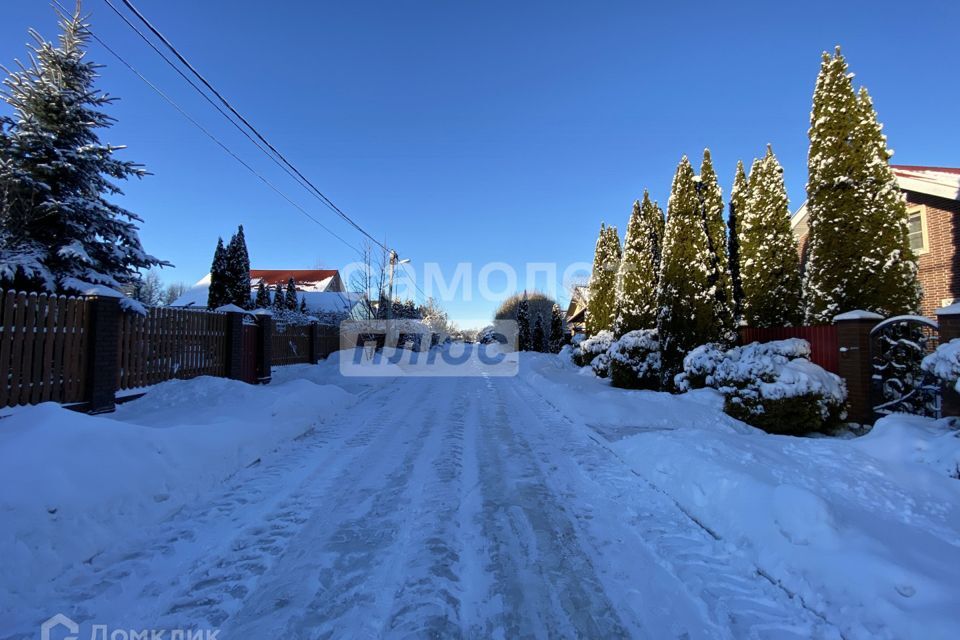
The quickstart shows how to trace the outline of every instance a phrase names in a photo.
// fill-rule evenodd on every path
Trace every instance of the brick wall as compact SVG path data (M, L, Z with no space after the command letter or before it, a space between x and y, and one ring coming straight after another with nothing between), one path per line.
M955 299L960 300L960 252L956 249L960 239L960 201L946 199L928 195L908 192L907 197L908 206L924 205L926 209L926 221L929 246L929 252L918 255L919 278L924 291L922 306L923 315L933 317L936 309L942 307L942 300Z

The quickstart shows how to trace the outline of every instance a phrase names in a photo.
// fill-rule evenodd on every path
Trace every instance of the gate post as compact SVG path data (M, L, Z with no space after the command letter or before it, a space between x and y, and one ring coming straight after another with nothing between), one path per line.
M115 393L117 386L121 312L118 297L93 296L87 298L85 302L89 320L89 335L87 339L87 383L88 413L95 414L111 412L115 410Z
M245 311L236 305L228 304L217 308L215 311L226 312L226 334L225 339L227 344L226 353L226 378L237 380L243 379L243 342L242 338L243 332L243 318Z
M935 313L938 319L939 331L939 344L945 344L951 340L960 338L960 304L954 304L947 307L937 309ZM941 398L941 415L945 417L960 416L960 394L949 384L943 384Z
M838 373L845 383L848 391L848 421L860 424L871 424L875 421L871 400L871 392L873 368L870 350L871 329L883 318L880 314L862 310L855 310L835 316L834 323L837 327L839 357L838 362Z
M310 352L309 363L314 365L319 363L320 357L320 326L318 322L313 322L310 326Z
M257 336L257 382L261 384L268 384L272 378L272 345L273 323L272 315L269 311L265 310L257 314L258 331Z

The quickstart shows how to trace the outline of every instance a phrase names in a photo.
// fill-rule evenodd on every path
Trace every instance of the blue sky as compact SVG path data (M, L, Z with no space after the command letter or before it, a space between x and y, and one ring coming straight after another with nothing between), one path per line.
M497 304L478 294L477 273L490 262L510 263L521 275L518 287L546 286L544 281L524 282L525 264L590 261L600 220L625 228L631 204L646 188L665 205L674 168L683 153L698 158L709 146L727 196L737 158L748 162L771 142L784 167L793 209L803 203L810 101L822 51L841 43L856 80L870 89L899 164L960 166L956 32L960 9L956 2L771 2L687 3L499 1L311 2L234 0L140 0L135 3L256 126L346 212L422 270L425 263L437 263L448 279L460 261L473 265L472 301L461 293L444 304L466 327L480 325ZM356 255L261 184L93 42L91 58L105 64L100 86L122 99L110 111L120 121L103 139L130 146L124 157L144 163L154 175L126 187L125 205L142 215L144 247L177 266L160 274L165 280L193 282L207 272L216 238L244 224L254 268L342 268ZM85 0L95 32L302 205L354 245L362 239L287 178L203 102L99 0ZM55 35L53 12L44 0L5 0L0 31L0 64L24 56L27 27ZM493 278L490 289L503 289L504 278Z

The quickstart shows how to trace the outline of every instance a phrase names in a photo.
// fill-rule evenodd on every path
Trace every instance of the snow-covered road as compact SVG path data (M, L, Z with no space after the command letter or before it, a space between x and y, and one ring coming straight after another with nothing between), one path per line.
M158 526L150 527L59 577L43 610L63 612L84 625L105 624L111 629L220 629L219 638L418 637L640 637L644 638L839 637L837 630L801 600L775 584L621 459L597 431L565 414L522 378L387 378L370 385L355 408L318 425L263 462L249 466L213 492L205 493ZM24 619L21 627L3 629L11 637L35 637L37 621Z

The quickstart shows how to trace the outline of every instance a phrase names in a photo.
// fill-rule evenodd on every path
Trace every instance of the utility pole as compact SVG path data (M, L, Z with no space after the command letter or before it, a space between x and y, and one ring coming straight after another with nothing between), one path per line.
M388 290L386 317L386 326L385 347L391 336L392 326L391 321L393 317L393 292L395 271L396 265L409 263L409 259L400 260L396 251L391 249L389 257L389 267Z

